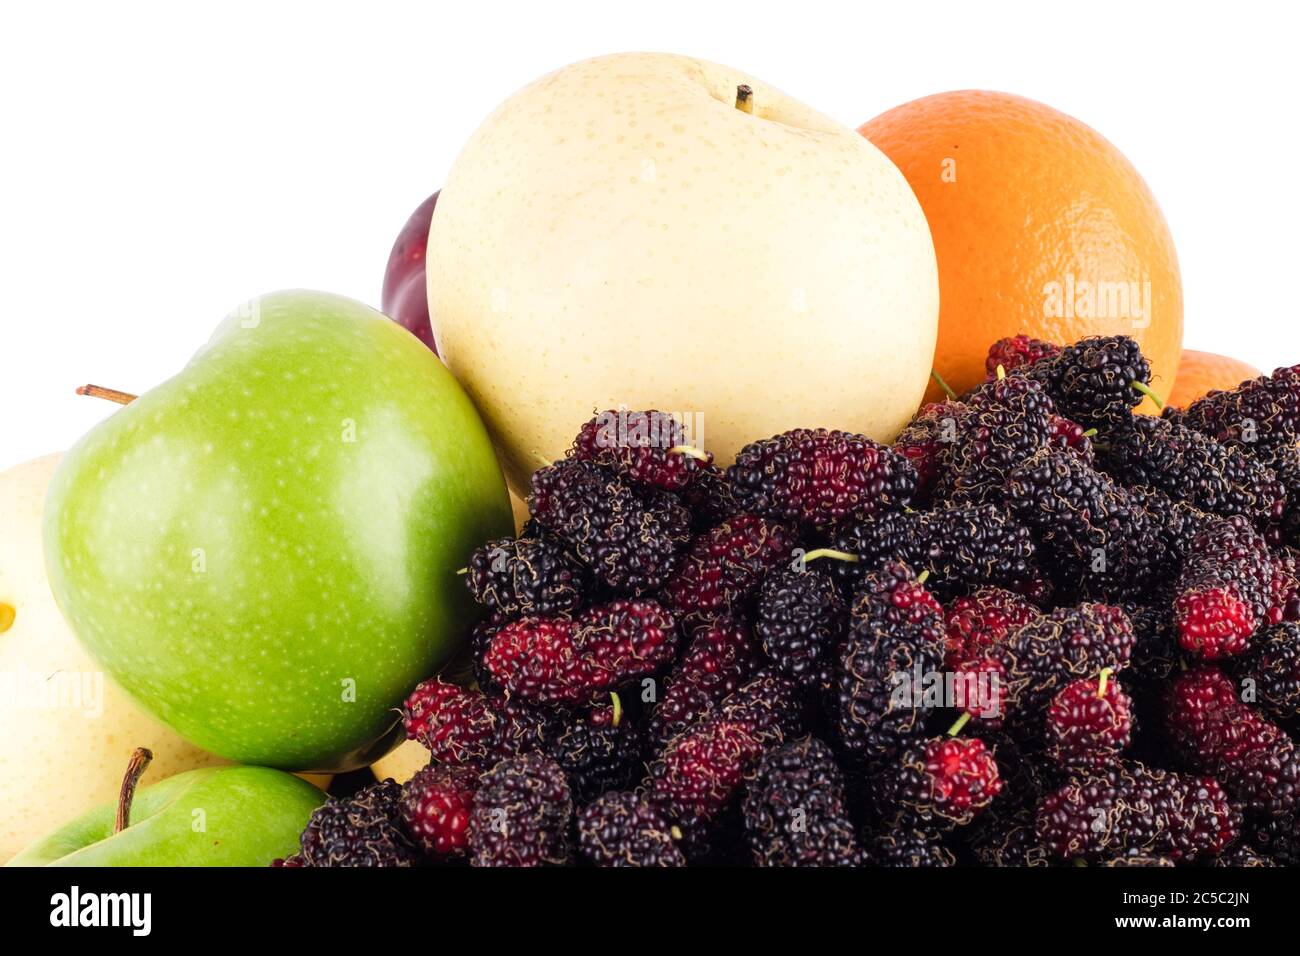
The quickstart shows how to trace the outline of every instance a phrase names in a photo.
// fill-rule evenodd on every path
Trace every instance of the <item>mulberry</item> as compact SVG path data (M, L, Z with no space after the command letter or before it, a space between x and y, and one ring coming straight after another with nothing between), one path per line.
M513 693L535 703L578 705L594 703L612 691L659 670L673 660L677 647L677 623L662 606L650 600L617 601L587 609L575 618L524 618L502 627L493 638L483 661L492 678Z
M661 588L674 570L679 552L690 540L691 516L679 499L664 491L641 497L629 484L589 460L569 459L537 471L532 478L531 512L539 524L565 542L572 553L606 586L621 593L639 594Z
M980 587L995 586L1023 593L1037 594L1041 589L1041 576L1036 564L1036 547L1028 528L995 505L977 505L922 512L908 512L883 515L873 519L851 519L841 524L834 535L832 549L855 556L856 561L834 561L833 572L847 589L854 590L864 574L889 561L900 561L920 571L931 572L927 585L944 595L963 594Z
M707 620L720 615L745 616L754 593L769 570L788 561L797 541L784 525L753 515L739 515L696 537L665 588L666 599L673 610L694 620Z
M1109 680L1108 670L1103 670L1099 678L1073 681L1058 692L1048 707L1045 721L1046 753L1060 766L1070 768L1099 768L1115 763L1131 742L1134 722L1131 701L1117 681Z
M745 682L755 671L759 657L748 625L743 621L728 617L719 617L711 623L697 627L690 643L679 662L665 681L662 695L652 711L648 727L649 741L656 750L672 736L710 713Z
M968 504L999 502L1009 471L1049 442L1051 437L1052 403L1039 383L1027 378L1004 378L979 386L966 400L967 409L958 438L950 447L945 468L936 493L941 498Z
M644 769L641 764L642 741L634 723L623 716L620 703L570 721L550 743L547 753L567 775L575 802L581 806L608 792L632 787L641 777Z
M843 776L829 748L816 738L806 737L769 751L758 763L742 804L745 828L754 863L759 866L853 866L861 864L861 855L845 805Z
M1043 359L1056 356L1061 350L1060 346L1022 334L1003 338L991 344L985 362L987 380L992 381L998 377L998 368L1001 367L1007 373L1023 366L1033 364Z
M851 624L841 653L834 708L836 731L844 748L868 766L887 763L905 747L924 736L926 720L933 709L914 684L916 678L940 670L944 652L943 609L905 564L893 563L867 575L851 610Z
M447 683L438 677L421 683L403 703L402 716L408 739L416 740L425 746L439 764L468 767L481 773L502 758L544 749L557 731L558 720L553 713L536 708L516 698L493 696Z
M591 461L617 474L640 488L683 493L690 487L696 475L711 466L712 456L694 447L684 423L674 415L654 410L641 411L609 410L599 414L582 426L573 443L570 455L578 460Z
M992 652L991 657L1003 666L1006 677L1005 700L1011 727L1020 736L1037 732L1040 720L1052 698L1070 682L1099 674L1103 669L1122 670L1129 662L1135 641L1130 622L1120 608L1099 604L1084 604L1073 608L1059 608L1022 627Z
M827 528L851 512L866 515L899 509L909 505L916 490L916 473L906 458L864 436L839 431L797 429L745 446L728 472L736 501L744 510L780 520Z
M714 718L688 729L669 740L661 756L651 765L648 783L652 801L674 822L709 821L719 816L738 792L745 774L762 753L762 747L743 722Z
M884 819L930 831L940 832L967 825L993 802L1002 786L996 761L980 739L948 736L930 739L909 747L901 756L897 764L884 772L875 783L878 796L877 809Z
M1140 600L1177 574L1201 517L1193 508L1173 502L1156 492L1139 493L1120 486L1070 453L1049 447L1041 450L1013 470L1007 484L1007 502L1013 514L1036 533L1040 561L1062 589L1111 600Z
M537 753L504 759L480 778L478 790L473 799L470 830L470 864L479 867L563 865L570 859L568 833L574 807L565 773L551 760Z
M1274 473L1241 448L1222 445L1210 437L1170 421L1146 416L1135 416L1108 436L1109 447L1105 457L1106 470L1125 483L1147 486L1208 513L1226 516L1242 515L1260 527L1280 521L1286 504L1286 491Z
M418 741L428 749L437 762L456 766L466 766L481 770L491 766L499 757L496 733L496 717L485 695L434 678L420 684L403 703L402 716L407 738Z
M1095 452L1092 439L1096 429L1088 429L1060 415L1051 415L1048 443L1054 447L1069 451L1090 467L1095 461Z
M963 663L980 659L1005 641L1010 634L1039 617L1041 612L1024 597L998 587L981 587L968 596L956 598L945 610L946 643L946 667L954 669Z
M469 767L433 764L416 772L403 788L401 799L401 812L406 831L426 855L438 858L463 856L468 848L468 831L473 799L478 783L478 774Z
M1294 447L1300 436L1300 365L1276 369L1272 374L1245 381L1232 390L1214 390L1181 410L1167 409L1164 416L1220 441L1243 447L1267 461L1267 451L1288 446Z
M1008 371L1010 376L1031 378L1043 385L1059 413L1087 427L1103 428L1125 420L1149 391L1151 370L1136 341L1126 336L1087 337L1055 353Z
M958 437L969 407L959 402L950 401L924 405L899 435L892 446L893 451L910 461L917 476L917 484L912 504L925 505L929 503L946 465L949 452Z
M680 833L674 837L674 828L666 816L652 804L636 793L626 792L610 792L599 798L579 813L577 822L579 850L584 858L599 867L684 867L686 859L677 843Z
M956 865L956 858L940 841L935 834L920 830L904 829L885 830L872 836L867 842L864 854L867 865L885 868L933 868L952 867Z
M784 674L807 686L821 686L829 683L832 678L835 650L844 629L846 610L833 579L810 568L803 570L780 568L769 573L761 588L754 619L754 631L767 655Z
M1284 622L1264 628L1256 635L1248 652L1233 662L1234 675L1241 681L1250 681L1255 697L1261 708L1277 720L1288 721L1300 716L1300 625L1293 622Z
M743 725L751 737L764 748L779 745L803 733L807 724L802 688L790 679L778 673L760 672L723 700L717 712L722 719Z
M471 554L466 577L467 586L476 601L504 618L565 614L578 608L583 601L585 592L585 574L583 568L567 554L559 542L548 536L537 538L506 538L490 541Z
M1121 855L1155 854L1185 863L1216 854L1237 840L1241 821L1223 788L1213 778L1185 776L1148 768L1138 762L1127 762L1103 769L1081 773L1042 801L1037 812L1037 836L1056 858L1101 860Z
M1293 741L1282 730L1240 701L1233 681L1212 666L1203 665L1178 676L1168 690L1166 705L1166 730L1175 750L1192 770L1221 778L1234 796L1254 817L1282 817L1295 811L1300 783L1300 759Z
M1238 654L1245 650L1256 629L1266 621L1272 601L1274 563L1263 537L1242 517L1213 520L1195 537L1181 573L1174 611L1181 647L1208 660Z
M401 824L401 786L388 779L368 786L350 798L332 798L314 812L301 836L301 855L306 865L313 867L409 867L416 864L419 854Z

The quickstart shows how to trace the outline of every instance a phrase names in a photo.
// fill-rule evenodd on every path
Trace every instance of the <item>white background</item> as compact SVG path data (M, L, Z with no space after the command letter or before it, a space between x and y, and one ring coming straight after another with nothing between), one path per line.
M111 409L72 390L87 381L141 392L177 371L226 311L257 294L285 287L318 287L377 304L389 246L411 209L438 186L463 142L491 108L529 80L578 58L636 48L694 54L744 69L852 126L914 97L955 88L997 88L1040 99L1098 128L1133 160L1160 200L1179 249L1186 299L1186 346L1237 355L1265 369L1300 360L1300 329L1294 295L1300 198L1296 25L1285 4L1233 2L1216 14L1188 3L1023 3L706 2L566 3L225 3L203 12L179 4L3 4L0 22L0 467L67 446Z

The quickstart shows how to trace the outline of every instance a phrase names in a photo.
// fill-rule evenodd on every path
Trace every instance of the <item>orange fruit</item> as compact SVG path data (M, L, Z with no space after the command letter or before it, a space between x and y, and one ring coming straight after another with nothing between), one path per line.
M1153 367L1152 387L1160 396L1172 389L1181 349L1183 308L1180 274L1174 245L1161 211L1143 179L1118 149L1090 127L1041 103L1010 94L975 90L941 93L905 103L863 124L858 130L895 163L912 186L930 223L939 269L941 312L934 368L959 394L984 379L986 350L996 339L1021 333L1060 344L1097 334L1128 334L1138 341ZM1148 398L1140 410L1156 411ZM941 397L936 386L926 399Z
M1257 377L1261 374L1260 370L1243 361L1218 354L1186 349L1182 352L1174 388L1167 398L1167 404L1179 407L1184 407L1214 389L1232 389L1245 380Z

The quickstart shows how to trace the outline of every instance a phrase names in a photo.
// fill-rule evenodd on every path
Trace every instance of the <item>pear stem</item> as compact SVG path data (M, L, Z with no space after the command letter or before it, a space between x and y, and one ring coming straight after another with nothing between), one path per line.
M120 833L128 827L131 807L138 783L153 758L152 752L146 748L140 747L133 751L120 787L114 829L114 833Z
M932 369L931 374L931 379L937 383L950 399L956 401L958 397L956 393L940 375L936 370Z
M137 396L126 392L91 384L87 384L76 389L76 394L109 400L125 406L135 400Z
M745 113L749 114L753 114L753 90L748 84L742 84L737 87L735 103L735 108Z

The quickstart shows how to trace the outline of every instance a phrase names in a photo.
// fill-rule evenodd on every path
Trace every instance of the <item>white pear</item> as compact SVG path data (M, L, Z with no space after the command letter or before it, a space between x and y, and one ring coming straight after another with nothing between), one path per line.
M139 710L85 654L66 625L50 592L42 556L41 511L48 481L61 455L53 454L0 473L0 728L0 864L8 860L31 841L101 804L113 802L134 747L147 747L155 754L148 776L152 782L179 772L223 762L188 743Z
M886 157L860 135L741 71L701 60L666 54L622 54L581 62L546 76L511 97L482 123L458 157L440 195L428 245L428 292L437 341L446 363L471 394L494 434L515 491L525 491L529 474L543 461L558 458L593 410L625 406L683 413L723 464L745 443L793 427L837 426L889 441L914 413L928 380L938 328L938 272L928 225L908 182Z

